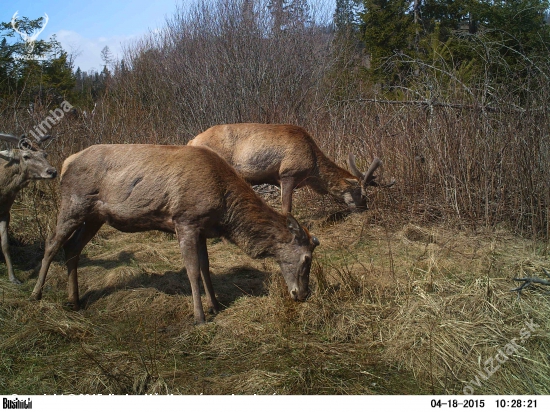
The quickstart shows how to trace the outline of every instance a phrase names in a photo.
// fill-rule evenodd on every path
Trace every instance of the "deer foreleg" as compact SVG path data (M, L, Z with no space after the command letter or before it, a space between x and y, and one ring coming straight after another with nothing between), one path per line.
M200 268L202 279L208 302L209 307L211 313L217 314L219 310L219 305L215 295L214 289L211 281L209 269L209 262L207 250L206 239L204 236L200 236L199 241L199 256Z
M281 184L280 182L281 190L282 212L286 215L291 213L292 209L292 199L293 191L295 187L295 179L292 177L281 178Z
M205 323L205 316L200 295L200 286L199 284L201 276L200 271L199 245L200 241L199 229L188 227L181 225L176 225L176 234L178 238L180 248L191 287L193 301L195 324L201 324Z
M58 218L58 224L54 233L48 240L46 243L45 253L42 262L37 282L31 295L31 299L38 300L42 298L42 291L46 278L47 273L51 263L61 246L65 244L69 238L82 222L71 220L65 221L61 215Z
M4 255L10 281L16 284L21 284L21 281L15 277L13 266L9 250L8 238L8 234L7 230L9 223L10 216L1 218L0 223L0 238L2 251Z

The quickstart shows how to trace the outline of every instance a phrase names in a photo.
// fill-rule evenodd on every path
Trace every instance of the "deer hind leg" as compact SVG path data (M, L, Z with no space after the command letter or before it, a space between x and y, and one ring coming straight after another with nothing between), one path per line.
M200 295L200 286L199 284L201 275L200 270L199 243L200 231L198 228L190 227L180 224L176 224L176 233L189 280L191 286L193 302L195 324L201 324L205 323L205 318Z
M281 184L280 182L281 190L282 211L284 215L291 213L292 209L292 199L293 191L295 187L296 183L294 177L285 177L281 179Z
M214 289L211 281L209 269L209 260L207 251L206 238L201 235L199 239L199 257L200 269L203 283L206 294L209 307L211 313L216 314L219 312L220 307L215 295Z
M0 239L2 251L4 256L8 272L9 279L12 283L19 284L23 283L15 277L13 266L9 250L8 238L8 234L7 229L9 224L10 216L1 218L0 223Z
M63 246L76 229L82 224L82 220L70 219L64 220L61 212L58 217L58 222L55 231L46 243L45 253L42 262L37 282L31 295L31 299L38 300L42 298L42 291L48 270L53 259L57 253L61 246Z
M78 284L77 270L80 254L86 245L95 235L99 230L103 224L102 222L90 221L86 221L77 229L63 246L64 250L68 274L68 302L74 310L78 310L80 308Z

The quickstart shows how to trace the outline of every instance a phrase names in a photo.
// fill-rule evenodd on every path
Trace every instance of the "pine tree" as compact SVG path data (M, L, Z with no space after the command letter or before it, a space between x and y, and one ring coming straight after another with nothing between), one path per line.
M74 90L75 81L68 55L54 36L47 40L36 40L31 48L17 33L12 24L3 22L0 26L0 31L2 35L2 40L0 46L0 58L2 65L0 71L0 98L17 101L21 104L29 104L38 99L47 104L54 102L57 103L59 99L67 97ZM43 18L32 20L26 17L22 17L16 21L17 31L29 34L42 27ZM15 41L7 41L11 37Z
M336 6L333 19L335 27L337 31L349 30L354 31L358 23L358 18L359 6L360 0L336 0Z
M364 0L364 10L361 14L362 37L367 51L370 57L371 67L370 73L373 80L393 83L397 82L405 68L395 66L391 68L383 67L384 61L393 55L412 52L414 43L415 31L413 15L409 13L410 7L410 2L405 0Z
M370 73L374 81L395 84L411 73L411 67L402 61L418 60L432 63L438 59L447 67L469 67L491 73L502 73L502 70L490 69L488 65L507 64L506 71L511 71L519 76L527 76L536 61L547 57L550 46L550 26L545 22L546 12L550 6L549 0L509 0L498 2L487 0L417 0L413 1L397 0L363 0L364 10L361 14L361 34L371 61ZM344 13L346 1L337 2L339 13ZM399 55L407 55L402 60Z

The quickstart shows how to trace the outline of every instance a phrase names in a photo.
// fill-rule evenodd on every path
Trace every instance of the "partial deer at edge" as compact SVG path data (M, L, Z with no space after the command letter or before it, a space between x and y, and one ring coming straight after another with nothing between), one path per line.
M0 134L0 139L16 145L18 148L4 151L0 151L0 234L1 246L5 259L8 272L9 280L14 283L21 283L15 276L8 245L8 228L10 220L10 211L13 204L19 191L28 185L31 180L52 179L56 177L57 173L56 169L51 166L46 158L46 154L39 146L52 136L48 135L40 138L33 142L24 136L18 137L7 134Z

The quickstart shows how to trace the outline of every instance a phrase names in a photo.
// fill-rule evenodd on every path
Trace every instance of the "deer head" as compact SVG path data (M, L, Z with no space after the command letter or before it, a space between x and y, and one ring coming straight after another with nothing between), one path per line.
M19 164L18 174L22 176L24 184L30 180L47 179L54 179L57 175L57 171L50 164L47 160L47 153L38 146L44 141L51 137L47 136L34 142L28 139L24 135L19 138L15 136L0 133L0 139L17 145L19 150L0 151L0 158L8 162L8 165L14 162Z

